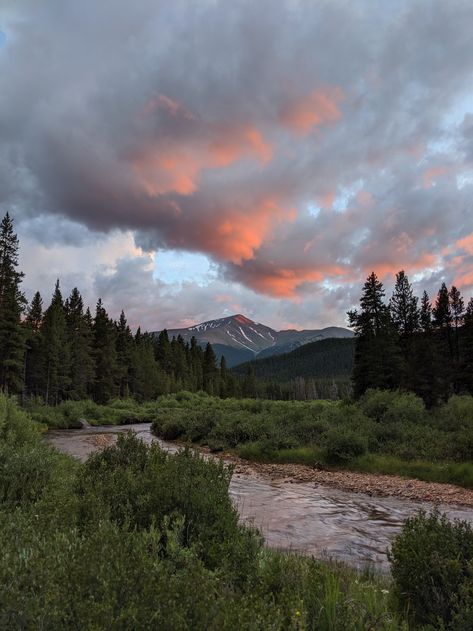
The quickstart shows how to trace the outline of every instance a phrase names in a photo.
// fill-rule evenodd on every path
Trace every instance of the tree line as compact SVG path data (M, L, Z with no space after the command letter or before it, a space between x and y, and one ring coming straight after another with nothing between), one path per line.
M466 303L457 287L448 288L443 282L433 302L425 290L420 300L415 296L407 275L401 270L396 275L396 281L392 297L386 303L384 286L375 273L371 273L364 284L360 301L360 309L348 312L349 323L354 330L356 338L353 383L355 397L359 397L369 388L393 390L401 389L411 391L421 396L429 407L448 399L452 394L473 393L473 297Z
M204 390L210 394L229 396L235 394L236 380L227 370L224 357L218 366L215 354L210 344L204 349L199 346L194 338L188 344L179 336L170 340L165 330L158 335L142 332L140 328L133 334L122 311L118 321L112 320L99 298L94 315L85 306L79 290L75 287L65 300L57 280L50 304L45 308L41 295L37 291L29 305L20 289L24 275L18 268L19 241L14 231L13 222L7 212L0 225L0 390L24 397L41 397L46 404L55 404L68 399L76 400L91 398L101 404L113 398L133 396L139 400L152 399L160 395L184 389L192 391Z

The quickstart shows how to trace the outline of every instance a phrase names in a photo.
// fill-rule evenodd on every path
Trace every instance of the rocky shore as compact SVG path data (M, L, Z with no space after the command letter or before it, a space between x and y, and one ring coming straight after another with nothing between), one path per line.
M473 508L473 490L453 485L404 478L399 476L366 473L344 470L331 470L321 469L299 464L286 464L262 463L244 460L233 454L229 453L210 454L207 448L192 445L194 449L233 465L235 474L256 475L262 476L274 482L291 484L304 483L312 483L316 486L327 486L346 491L382 497L396 497L415 501L446 505L459 505ZM108 434L98 434L89 438L95 449L103 448L115 440L115 436Z
M367 494L372 496L395 497L423 502L430 502L436 504L449 504L473 507L473 490L453 485L409 479L398 476L364 473L344 470L323 470L297 464L277 464L250 462L241 459L231 454L223 454L219 457L226 462L231 462L235 467L235 473L256 474L269 478L273 481L284 483L314 483L314 487L319 485L333 487L341 490Z

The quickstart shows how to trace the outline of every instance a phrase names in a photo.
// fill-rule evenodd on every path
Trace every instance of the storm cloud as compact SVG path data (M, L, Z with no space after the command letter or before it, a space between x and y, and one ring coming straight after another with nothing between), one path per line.
M34 260L88 251L84 283L92 301L100 294L142 318L150 327L221 315L237 305L275 326L341 324L366 275L374 268L389 284L394 273L403 267L419 285L435 292L438 282L457 283L468 296L473 292L473 44L473 7L469 0L330 1L288 0L175 0L171 2L110 0L95 2L12 0L0 8L0 208L11 212L29 249L21 255L32 284L51 282L54 264L40 276ZM155 253L164 250L202 253L212 261L217 274L204 286L185 282L174 290L159 278L159 264L153 267ZM73 281L72 261L62 272ZM136 305L138 285L143 299L138 314ZM108 248L106 268L100 249Z

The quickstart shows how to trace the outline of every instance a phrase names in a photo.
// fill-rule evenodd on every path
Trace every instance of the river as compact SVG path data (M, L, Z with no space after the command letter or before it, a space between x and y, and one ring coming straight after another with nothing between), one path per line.
M344 491L311 483L291 483L287 480L272 480L256 473L241 473L235 472L230 483L230 493L237 508L242 522L252 524L260 529L268 545L277 549L292 550L320 557L325 556L344 561L356 567L371 565L385 573L389 569L386 552L392 539L399 531L404 520L421 509L430 510L434 507L428 503L390 497L375 497L363 494ZM180 448L174 444L157 439L150 433L150 424L138 424L127 426L106 426L75 430L52 430L47 432L46 439L59 450L83 460L92 452L113 441L118 433L133 430L144 442L158 441L163 448L170 452L175 452ZM473 524L473 512L472 508L440 505L440 510L452 518L464 519Z

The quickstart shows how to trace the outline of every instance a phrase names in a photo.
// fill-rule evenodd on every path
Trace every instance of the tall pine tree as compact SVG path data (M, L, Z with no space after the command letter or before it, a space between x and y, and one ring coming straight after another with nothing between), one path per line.
M19 245L17 236L13 230L13 222L7 212L0 225L0 387L7 392L14 393L22 392L23 388L25 367L25 332L21 322L21 318L26 302L20 290L20 284L24 274L18 271L18 257Z
M388 308L384 303L385 289L373 271L365 282L360 300L361 312L356 310L348 312L349 323L354 330L356 338L355 357L353 377L354 396L359 397L369 388L395 389L400 386L402 374L402 363L397 334Z
M83 302L81 295L78 289L74 288L65 304L65 309L68 339L68 343L70 350L70 375L69 398L78 400L83 399L90 395L92 391L95 373L95 368L93 354L93 334L90 323L84 313Z
M58 279L56 283L51 303L45 313L41 331L42 351L44 362L44 399L47 404L56 404L67 398L70 384L70 351L67 330L65 309Z
M94 389L94 399L99 403L106 403L112 398L118 395L118 374L116 344L116 328L114 323L109 317L100 298L96 307L96 315L93 323L94 343L95 374Z

